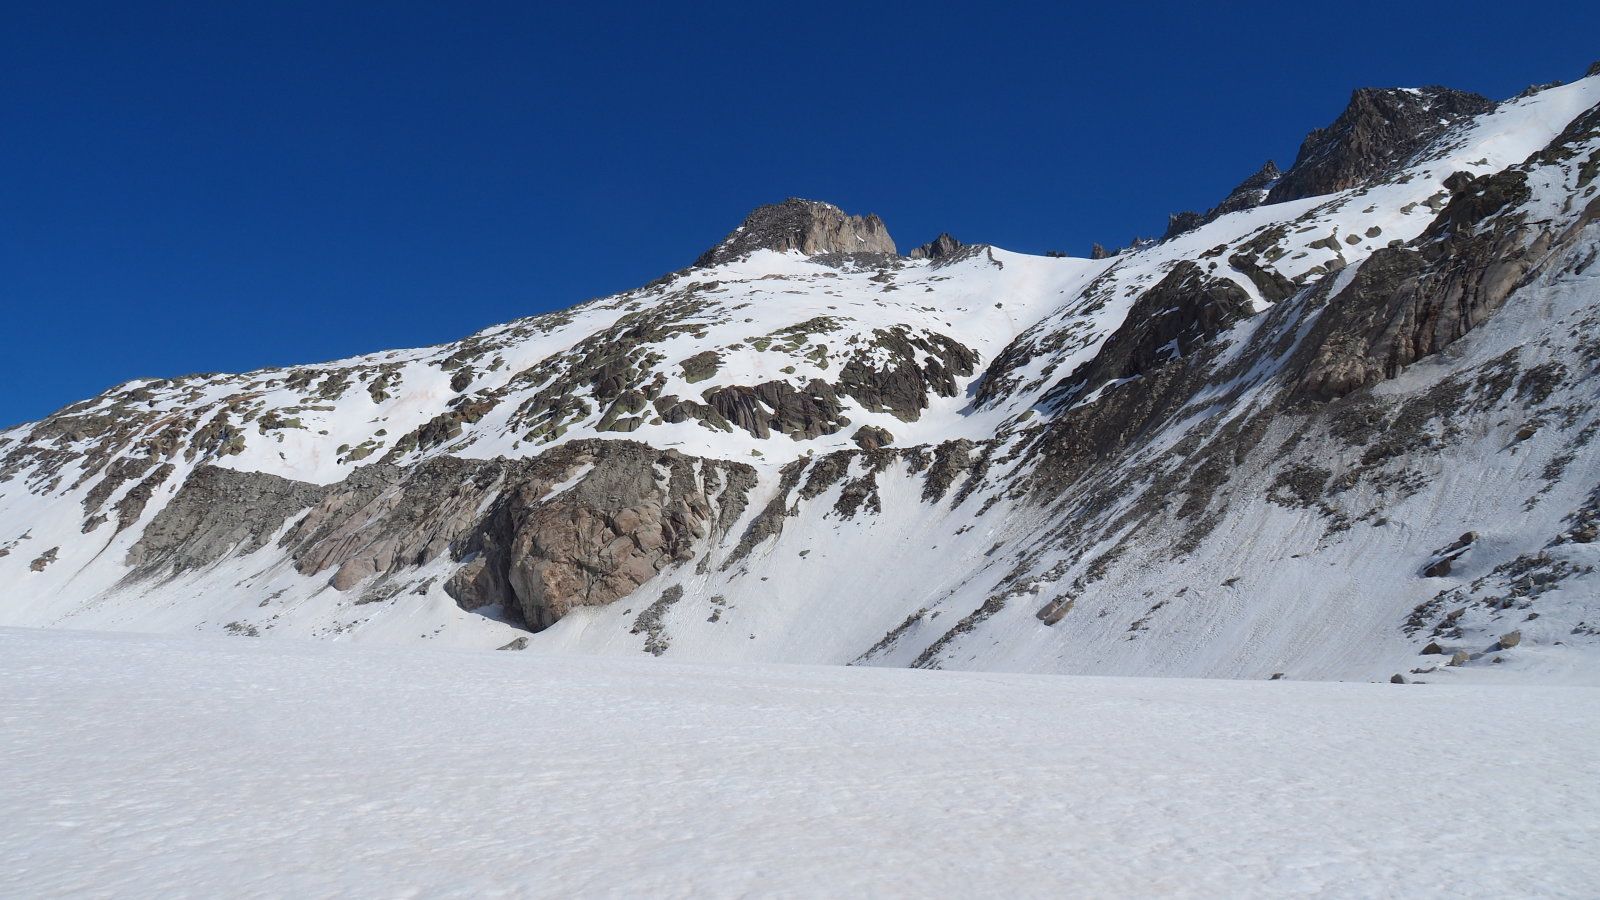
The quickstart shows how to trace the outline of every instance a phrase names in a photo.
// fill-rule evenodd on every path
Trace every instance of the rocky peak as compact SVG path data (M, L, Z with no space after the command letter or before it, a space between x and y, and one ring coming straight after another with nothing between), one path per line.
M877 215L853 216L830 204L818 201L790 198L780 203L761 206L747 215L742 224L716 245L700 256L694 265L701 267L718 265L761 249L781 251L797 250L809 256L832 253L854 254L861 253L896 254L896 247L883 222Z
M1166 240L1204 225L1223 215L1260 206L1265 202L1270 190L1283 175L1272 160L1268 160L1260 169L1233 189L1223 201L1203 215L1188 211L1170 215L1167 229L1161 240Z
M1476 94L1434 86L1417 89L1367 88L1355 90L1348 106L1329 127L1312 131L1303 142L1293 166L1269 192L1266 203L1277 203L1336 192L1358 185L1410 157L1439 134L1468 117L1484 114L1494 109L1496 103Z
M935 260L945 258L954 254L966 245L955 239L947 233L941 233L935 240L924 244L912 250L909 256L913 259L926 259Z

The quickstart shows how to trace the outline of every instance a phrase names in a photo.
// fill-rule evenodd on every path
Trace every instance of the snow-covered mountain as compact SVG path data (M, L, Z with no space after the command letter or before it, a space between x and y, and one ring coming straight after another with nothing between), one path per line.
M690 267L632 291L486 330L456 343L285 369L128 382L38 422L0 432L0 624L166 632L197 631L738 660L1084 673L1249 677L1587 680L1600 678L1600 456L1593 445L1600 337L1600 66L1586 78L1497 103L1444 88L1360 90L1335 124L1312 133L1286 172L1269 164L1207 212L1175 215L1164 239L1089 259L1034 257L942 237L900 257L883 221L802 199L759 208Z

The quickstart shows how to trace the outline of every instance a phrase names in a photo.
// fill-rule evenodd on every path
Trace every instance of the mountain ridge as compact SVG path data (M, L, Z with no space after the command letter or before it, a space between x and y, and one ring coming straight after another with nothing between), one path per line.
M948 240L936 258L899 256L882 220L797 198L759 209L691 266L633 291L485 330L455 343L280 370L129 382L0 438L0 622L500 645L528 635L536 648L730 659L1252 677L1577 677L1593 672L1593 480L1582 327L1593 293L1598 81L1592 78L1498 103L1424 88L1412 109L1444 117L1388 137L1369 117L1405 91L1357 92L1344 116L1311 136L1287 173L1266 166L1198 222L1099 260L1033 257ZM1279 185L1354 180L1329 193L1271 199ZM1332 621L1293 608L1303 595Z

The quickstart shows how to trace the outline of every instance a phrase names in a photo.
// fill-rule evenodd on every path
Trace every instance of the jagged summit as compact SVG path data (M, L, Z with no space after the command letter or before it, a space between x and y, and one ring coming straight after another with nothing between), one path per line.
M781 203L760 206L747 215L741 225L696 260L695 267L715 266L763 249L781 251L797 250L807 255L831 253L897 253L896 246L878 215L854 216L829 203L790 197Z
M1345 111L1328 127L1312 131L1303 142L1293 166L1276 182L1265 202L1276 203L1328 194L1354 187L1405 160L1449 128L1473 116L1488 114L1497 104L1481 95L1435 86L1419 88L1364 88L1355 90Z
M911 251L909 255L912 259L925 259L936 260L946 258L954 254L967 245L946 233L942 233L934 240L919 246Z
M1498 104L1477 94L1436 86L1420 88L1363 88L1355 90L1344 112L1330 125L1308 133L1290 170L1282 173L1272 160L1235 188L1222 202L1205 213L1185 211L1170 215L1163 242L1193 231L1228 213L1347 190L1366 183L1403 164L1453 126L1494 110Z

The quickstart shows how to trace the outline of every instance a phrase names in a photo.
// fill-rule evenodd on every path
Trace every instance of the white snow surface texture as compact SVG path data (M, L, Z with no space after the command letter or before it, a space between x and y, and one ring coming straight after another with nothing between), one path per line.
M410 648L0 629L0 894L10 897L842 897L1587 897L1600 881L1600 696L1595 688L1394 685L1001 675L831 667L724 665Z

